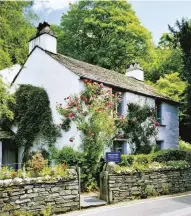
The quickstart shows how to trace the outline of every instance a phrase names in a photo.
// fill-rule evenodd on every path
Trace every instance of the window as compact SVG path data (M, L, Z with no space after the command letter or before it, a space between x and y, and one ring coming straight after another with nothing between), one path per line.
M115 140L114 142L113 140L113 151L116 152L120 152L122 154L126 153L124 151L124 141L119 140Z
M117 113L121 115L123 111L122 110L122 102L120 103L117 105L116 105L115 109ZM116 95L120 92L118 91L113 90L112 92L115 96L116 97L118 96Z
M158 101L156 103L156 117L157 123L158 121L161 125L162 123L162 114L161 103L162 102Z
M160 140L156 141L157 149L157 150L161 150L162 149L163 141Z

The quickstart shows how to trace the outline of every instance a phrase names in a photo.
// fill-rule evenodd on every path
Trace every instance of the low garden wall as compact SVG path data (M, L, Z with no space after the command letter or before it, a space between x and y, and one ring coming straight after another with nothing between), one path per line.
M170 194L187 191L191 190L191 171L190 167L184 168L179 168L169 167L167 168L162 168L155 170L133 171L126 171L114 172L110 173L110 171L106 171L102 172L100 176L101 182L100 181L101 191L101 198L110 203L116 203L122 201L129 200L137 198L146 198L150 196L154 196L161 195Z
M63 213L68 211L80 209L79 208L80 203L79 198L79 185L77 172L74 170L69 170L67 178L61 178L51 179L47 177L41 178L43 177L33 178L16 178L12 179L0 180L0 215L8 215L15 211L21 211L35 213L35 214L40 213L44 209L51 206L52 213Z

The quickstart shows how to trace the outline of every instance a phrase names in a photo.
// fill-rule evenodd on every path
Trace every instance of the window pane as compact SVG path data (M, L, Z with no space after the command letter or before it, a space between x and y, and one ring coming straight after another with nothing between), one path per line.
M161 104L162 103L158 102L156 104L157 111L156 112L156 118L159 123L162 124L162 113Z

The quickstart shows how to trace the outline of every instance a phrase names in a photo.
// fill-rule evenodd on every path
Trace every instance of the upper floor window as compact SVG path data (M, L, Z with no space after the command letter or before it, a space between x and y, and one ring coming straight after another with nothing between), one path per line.
M115 109L115 110L120 116L123 112L122 107L122 101L121 101L117 103ZM118 99L119 93L122 98L122 93L118 91L112 90L112 92L115 96L116 99L117 97Z
M156 105L155 103L156 107L156 117L157 123L158 121L161 125L162 123L162 111L161 102L160 101L156 101Z

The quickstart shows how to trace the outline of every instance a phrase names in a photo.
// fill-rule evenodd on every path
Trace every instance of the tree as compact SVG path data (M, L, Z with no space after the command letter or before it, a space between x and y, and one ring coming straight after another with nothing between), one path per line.
M182 19L181 21L176 20L175 27L173 27L169 26L169 29L173 36L174 37L168 38L170 37L166 38L171 42L173 43L175 49L179 48L181 49L183 54L182 57L184 65L183 79L188 83L187 87L186 87L182 105L181 110L182 108L182 114L180 128L180 136L181 134L183 140L190 142L191 140L190 136L191 124L191 20Z
M132 9L131 5L125 1L119 0L121 1L99 1L80 1L79 3L70 5L70 10L65 14L63 14L61 21L61 27L58 32L64 31L58 35L58 46L61 53L90 63L99 65L106 68L116 70L123 73L125 72L126 66L134 61L139 60L149 61L153 47L151 39L151 35L146 28L143 27Z
M183 18L180 23L178 20L177 20L174 27L169 26L169 29L173 35L173 38L167 37L168 40L174 43L174 48L176 48L180 47L183 53L184 69L184 79L189 81L190 84L191 82L191 67L190 69L191 63L191 56L190 58L191 52L191 41L190 43L191 35L191 20L186 20Z
M9 103L13 103L15 102L13 97L11 96L7 90L7 86L3 83L2 79L0 77L0 118L1 120L2 116L6 116L9 120L12 120L14 116L12 111L10 110L8 105Z
M170 97L174 100L179 101L182 99L182 96L185 90L187 83L181 80L178 73L176 71L175 73L169 74L165 74L164 77L160 77L160 79L155 83L157 84L152 84L152 86L159 90L161 92L162 92Z
M31 37L35 30L32 23L36 17L33 13L29 10L30 2L21 2L15 1L9 2L5 1L1 1L0 4L0 70L11 65L12 64L19 63L23 63L28 53L28 43L27 43L30 37Z
M150 62L142 62L141 64L145 72L145 78L155 83L159 80L162 75L163 78L165 74L171 74L177 72L179 73L181 78L182 78L183 74L183 67L182 52L180 48L174 49L173 50L173 46L172 42L167 40L167 35L170 39L174 37L170 34L164 33L160 39L159 44L157 48L155 48L155 52L153 52L153 57L152 57Z

